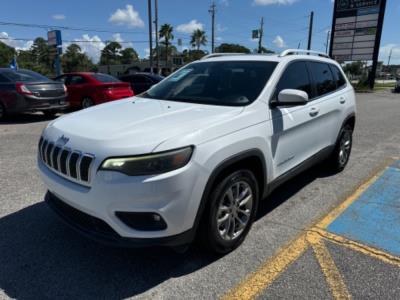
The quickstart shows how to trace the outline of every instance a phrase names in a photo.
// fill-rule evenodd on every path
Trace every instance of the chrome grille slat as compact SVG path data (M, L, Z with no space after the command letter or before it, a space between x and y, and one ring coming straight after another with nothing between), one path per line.
M71 149L43 138L41 138L38 145L39 157L47 167L59 175L71 181L88 186L91 180L91 170L95 157L94 155Z

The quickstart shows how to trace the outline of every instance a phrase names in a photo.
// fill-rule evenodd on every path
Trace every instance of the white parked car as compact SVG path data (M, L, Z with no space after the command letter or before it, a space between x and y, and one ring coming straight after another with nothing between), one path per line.
M213 54L186 66L154 86L145 93L135 97L101 105L61 117L53 121L45 128L39 143L38 167L48 190L46 201L65 221L88 236L100 241L116 245L137 246L160 245L176 247L189 244L197 237L203 245L218 253L227 253L242 243L254 220L259 202L268 200L268 194L281 183L318 162L323 161L335 171L341 171L347 164L352 146L352 135L355 124L355 93L338 64L321 53L303 50L288 50L279 55L265 55Z

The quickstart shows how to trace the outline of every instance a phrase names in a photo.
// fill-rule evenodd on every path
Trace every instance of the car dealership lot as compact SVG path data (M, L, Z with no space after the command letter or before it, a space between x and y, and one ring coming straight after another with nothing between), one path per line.
M20 116L0 125L0 297L21 298L127 298L136 296L140 298L216 298L226 295L234 295L235 287L248 291L243 296L253 295L270 298L282 297L319 298L336 296L343 291L343 286L335 291L329 283L329 274L340 278L345 290L356 298L400 298L399 271L395 265L327 241L325 247L332 258L327 273L322 271L321 261L316 259L315 248L307 248L294 259L288 259L290 253L282 253L281 249L291 249L293 242L315 223L356 192L359 186L365 183L395 161L394 157L400 156L400 96L386 92L375 94L358 94L358 117L354 139L354 148L349 164L342 174L332 175L316 168L297 177L275 191L271 197L262 203L257 220L243 245L232 253L220 258L210 256L195 248L184 254L177 254L167 249L154 249L136 250L107 248L87 240L66 227L42 202L45 190L36 170L36 148L40 133L48 121L39 114ZM246 279L249 274L263 267L276 267L274 276L257 272L258 285ZM286 266L269 264L277 253L282 255L281 261L292 261ZM274 277L270 282L266 279Z

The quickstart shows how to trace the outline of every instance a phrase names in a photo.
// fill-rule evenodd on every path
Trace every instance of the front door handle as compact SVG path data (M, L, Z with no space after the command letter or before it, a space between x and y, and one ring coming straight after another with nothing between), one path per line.
M339 98L339 100L340 104L344 104L346 102L346 98L342 96L342 97Z
M319 113L319 109L318 109L314 107L312 108L311 109L309 113L310 116L313 117L317 116Z

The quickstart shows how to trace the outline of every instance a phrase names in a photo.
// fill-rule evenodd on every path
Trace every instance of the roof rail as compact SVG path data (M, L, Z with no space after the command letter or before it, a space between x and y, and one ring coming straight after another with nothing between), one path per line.
M314 55L326 58L331 58L325 53L316 51L301 49L289 49L285 50L278 56L282 57L290 55L301 54Z
M212 53L210 54L209 54L201 58L201 60L212 58L225 56L240 55L245 55L245 53Z

